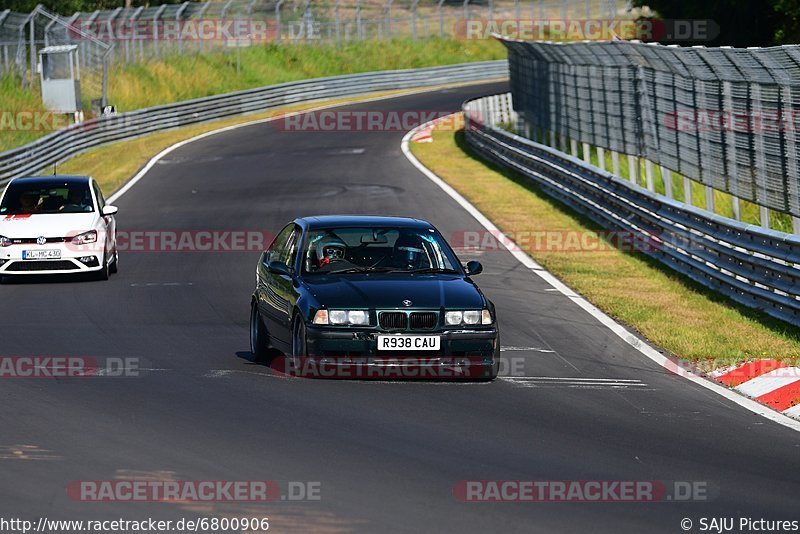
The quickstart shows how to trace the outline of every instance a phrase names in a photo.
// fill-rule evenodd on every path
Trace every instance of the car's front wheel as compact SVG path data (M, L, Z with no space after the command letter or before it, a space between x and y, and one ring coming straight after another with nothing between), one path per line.
M105 250L102 258L101 269L95 272L95 279L103 281L108 280L110 276L110 272L109 265L107 259L107 252Z
M254 301L251 305L250 330L250 348L254 361L261 363L268 361L268 352L269 348L268 335L261 319L257 305Z
M109 267L109 272L112 274L116 274L118 271L119 256L118 251L115 250L114 254L114 258L110 266Z
M292 374L298 374L302 360L306 355L307 344L306 343L306 329L305 324L300 314L296 315L292 324L292 339L290 360L289 365L292 365Z

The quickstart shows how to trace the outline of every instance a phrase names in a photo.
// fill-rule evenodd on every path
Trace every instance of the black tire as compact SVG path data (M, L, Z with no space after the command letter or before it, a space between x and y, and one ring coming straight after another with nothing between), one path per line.
M267 331L260 316L256 303L254 301L251 305L250 330L250 348L254 361L258 363L266 363L269 359L269 339Z
M304 322L300 315L295 315L292 325L292 337L291 352L288 363L294 371L290 374L299 374L302 364L302 360L306 355L307 346L306 341L306 330Z
M109 273L114 274L118 273L118 269L119 257L118 251L114 251L114 257L113 261L109 267Z
M109 266L107 260L107 254L105 250L104 252L100 270L95 272L95 280L105 281L109 279L110 275L110 271Z

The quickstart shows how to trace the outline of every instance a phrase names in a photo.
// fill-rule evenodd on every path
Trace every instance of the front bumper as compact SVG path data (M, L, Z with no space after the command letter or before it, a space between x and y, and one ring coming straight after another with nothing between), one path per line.
M99 271L102 267L103 256L102 251L98 252L97 243L81 245L62 243L48 243L44 245L28 244L17 244L0 248L0 275L33 275L56 274L66 274ZM61 253L59 259L23 259L23 251L30 250L57 250Z
M294 374L331 378L470 379L488 378L495 374L499 364L499 341L497 328L463 329L404 332L413 335L436 335L440 337L440 351L379 351L377 337L382 334L390 335L394 332L381 332L374 329L343 329L308 325L306 329L306 355L294 363Z

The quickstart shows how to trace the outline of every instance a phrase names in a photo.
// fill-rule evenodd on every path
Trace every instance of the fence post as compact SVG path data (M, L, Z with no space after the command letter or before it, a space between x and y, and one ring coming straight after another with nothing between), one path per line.
M413 0L411 5L412 25L412 37L415 41L418 37L417 22L417 9L419 0Z
M671 171L662 165L660 168L663 183L664 183L665 196L669 198L673 198L673 193L672 182Z
M36 55L35 32L35 13L30 17L29 26L29 46L30 56L29 54L30 62L30 88L34 88L35 82L36 63L37 61Z
M692 205L693 201L692 200L692 193L691 180L685 176L683 177L684 197L684 203L689 204L687 205Z
M604 171L606 171L605 153L605 149L601 148L602 147L597 147L597 151L599 168Z
M619 153L615 151L611 151L612 161L612 171L615 176L621 177L621 173L619 157Z
M627 155L629 175L629 180L633 183L638 183L638 159L634 155Z
M653 172L652 163L649 159L645 159L645 163L646 185L648 190L655 193L655 188Z
M442 6L445 0L439 0L437 7L437 12L439 20L439 36L444 38L444 17L442 9Z
M583 159L587 164L591 164L591 154L590 147L589 143L584 142L583 144L582 142L583 148Z
M570 139L570 147L571 155L575 157L579 156L578 155L578 147L577 140L575 139Z
M156 12L153 16L153 45L155 52L156 57L160 57L159 36L158 20L163 13L167 6L163 4ZM223 8L223 13L222 17L224 18L224 12L225 8ZM230 0L226 6L230 4Z

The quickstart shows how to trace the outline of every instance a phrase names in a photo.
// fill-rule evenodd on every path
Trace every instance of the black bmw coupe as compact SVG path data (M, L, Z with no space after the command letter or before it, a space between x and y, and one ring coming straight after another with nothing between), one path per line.
M256 270L256 287L251 300L250 347L256 361L269 361L277 348L287 373L304 376L356 378L418 378L491 380L497 376L499 364L499 340L495 309L471 278L483 270L476 260L463 266L439 231L427 221L409 218L366 216L322 216L296 219L284 227L261 257Z

